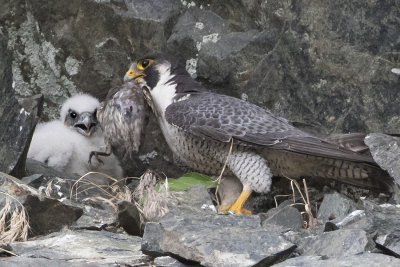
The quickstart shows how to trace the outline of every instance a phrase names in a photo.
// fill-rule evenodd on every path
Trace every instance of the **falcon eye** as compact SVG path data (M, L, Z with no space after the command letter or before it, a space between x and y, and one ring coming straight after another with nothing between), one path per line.
M70 117L74 119L78 116L77 115L75 112L70 112Z
M144 70L148 67L153 63L153 60L151 59L144 59L139 61L138 60L137 67L139 70Z

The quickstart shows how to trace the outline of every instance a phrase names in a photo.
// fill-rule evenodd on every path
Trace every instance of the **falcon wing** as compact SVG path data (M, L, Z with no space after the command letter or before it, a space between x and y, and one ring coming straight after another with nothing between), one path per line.
M198 93L194 93L187 97L178 98L174 103L168 106L165 113L166 119L169 123L202 138L206 138L221 142L230 142L232 139L241 145L260 146L267 146L271 148L287 150L288 151L319 156L365 162L374 163L371 157L359 154L335 144L321 139L303 131L293 126L285 119L275 115L268 110L262 108L248 102L228 96L207 92L202 92Z

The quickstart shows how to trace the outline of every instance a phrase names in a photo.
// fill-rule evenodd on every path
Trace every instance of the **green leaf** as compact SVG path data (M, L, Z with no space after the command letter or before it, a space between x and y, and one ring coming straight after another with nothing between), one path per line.
M214 188L217 186L217 182L215 182L211 177L199 173L191 172L192 173L187 173L182 176L182 177L174 179L175 178L168 179L168 184L170 192L171 191L183 191L187 190L190 186L198 184L201 184L208 188ZM157 183L156 190L160 189L159 188L159 185Z

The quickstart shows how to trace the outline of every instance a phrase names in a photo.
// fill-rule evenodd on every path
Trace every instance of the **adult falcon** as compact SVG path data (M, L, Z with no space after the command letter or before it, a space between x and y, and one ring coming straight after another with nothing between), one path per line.
M146 56L133 63L125 76L125 80L134 80L142 87L145 97L157 118L163 134L170 148L180 161L192 169L211 175L218 175L221 171L229 153L231 142L233 142L232 150L227 162L228 171L239 179L244 186L240 195L232 205L219 207L220 211L232 211L237 214L249 212L242 208L251 192L269 193L272 175L284 175L290 177L318 177L334 179L354 185L381 190L388 190L392 182L388 174L380 169L370 156L361 154L324 140L293 126L289 121L253 104L236 98L207 91L201 84L190 77L184 66L175 62L165 55Z

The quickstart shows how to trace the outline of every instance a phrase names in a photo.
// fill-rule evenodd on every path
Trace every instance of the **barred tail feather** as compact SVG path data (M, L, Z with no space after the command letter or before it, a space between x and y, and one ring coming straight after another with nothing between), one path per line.
M336 180L345 183L364 188L366 188L378 191L392 192L393 180L386 171L382 170L378 165L362 162L354 162L346 160L322 157L284 151L274 150L268 149L263 152L263 156L267 159L267 163L274 175L292 177L290 178L309 177L324 178Z

